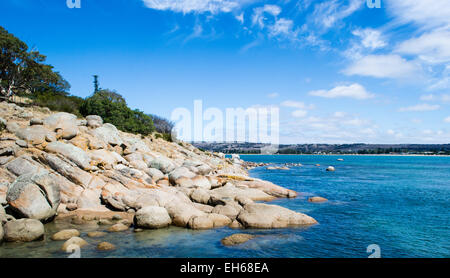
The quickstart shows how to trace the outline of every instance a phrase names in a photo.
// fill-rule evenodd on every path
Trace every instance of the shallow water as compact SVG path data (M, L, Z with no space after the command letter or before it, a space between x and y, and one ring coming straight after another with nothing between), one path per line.
M344 156L342 162L336 160L339 156L304 156L284 155L274 156L250 155L241 157L247 161L278 163L303 163L302 167L293 167L289 170L266 170L265 166L251 171L252 176L268 180L280 185L300 192L299 197L292 199L278 199L269 203L281 205L296 211L306 213L318 220L320 224L306 228L302 227L270 230L245 230L246 233L262 235L242 245L231 247L222 246L220 240L224 237L240 231L224 228L203 231L195 231L174 227L158 230L149 230L135 234L132 229L121 233L110 233L104 237L92 239L86 236L87 232L95 230L106 230L108 226L76 226L90 245L81 250L81 257L289 257L367 257L366 247L373 243L380 246L382 257L450 257L450 174L450 157ZM46 239L40 242L24 243L3 243L0 248L0 257L66 257L70 255L59 250L64 242L55 242L48 238L59 229L76 227L66 223L46 223ZM117 245L117 250L110 252L100 252L95 250L96 244L102 241L107 241ZM317 204L307 202L308 196L321 196L329 199L329 202ZM330 165L336 166L336 172L326 172L325 168ZM317 162L323 166L317 167Z

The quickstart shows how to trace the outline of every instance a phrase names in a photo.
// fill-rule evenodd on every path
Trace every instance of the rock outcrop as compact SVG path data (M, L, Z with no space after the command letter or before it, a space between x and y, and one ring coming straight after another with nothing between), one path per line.
M103 122L101 117L93 115L80 119L70 113L52 113L48 110L30 107L17 110L19 106L0 102L0 116L4 119L6 126L0 142L0 203L8 207L7 212L0 210L0 219L3 223L4 241L28 241L40 238L43 234L42 224L55 218L71 217L72 224L107 225L110 232L127 231L134 220L135 228L157 229L171 225L194 229L207 229L226 226L237 228L277 228L295 225L310 225L316 223L314 219L306 215L278 206L255 202L271 201L276 198L294 198L298 193L270 182L249 177L244 162L236 154L230 160L222 154L201 151L186 142L173 143L151 136L144 137L119 131L115 126ZM83 242L78 239L79 233L70 229L53 235L53 240L68 240L66 247ZM109 214L131 215L121 220L102 217ZM21 112L28 112L33 117L18 117ZM254 167L264 167L268 165L261 164Z

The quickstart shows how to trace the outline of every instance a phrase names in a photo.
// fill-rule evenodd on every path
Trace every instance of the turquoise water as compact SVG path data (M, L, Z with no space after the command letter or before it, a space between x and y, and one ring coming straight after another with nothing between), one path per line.
M367 246L373 244L380 245L381 257L450 257L450 157L405 157L383 156L342 156L344 162L337 161L338 156L284 156L242 155L243 159L248 161L277 163L303 163L302 167L293 167L289 170L268 170L264 167L257 168L249 172L252 176L268 180L299 192L299 197L292 199L278 199L269 203L281 205L296 211L306 213L318 220L320 224L305 228L299 227L295 228L268 230L244 230L243 232L262 235L240 246L226 247L219 242L224 237L242 231L225 228L202 231L195 231L173 227L166 229L134 233L132 229L118 234L109 234L102 238L91 239L85 236L87 232L95 230L105 230L109 227L95 225L82 227L66 223L52 223L46 225L46 239L40 242L26 243L3 243L0 249L0 257L68 257L60 249L63 242L53 242L48 238L51 234L61 229L75 227L81 230L83 238L90 244L82 250L81 257L290 257L368 257ZM95 245L103 240L116 244L117 250L109 253L95 251ZM329 202L317 204L307 202L308 196L321 196L327 198ZM325 168L330 165L335 166L336 172L326 172Z

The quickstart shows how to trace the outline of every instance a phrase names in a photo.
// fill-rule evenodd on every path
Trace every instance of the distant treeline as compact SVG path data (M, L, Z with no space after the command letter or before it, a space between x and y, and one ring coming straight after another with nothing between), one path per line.
M123 96L113 90L105 89L99 89L96 77L93 94L85 99L69 94L70 85L51 65L45 64L46 57L35 50L31 49L22 41L0 26L0 91L1 101L9 101L19 97L28 100L31 105L46 107L54 111L67 112L78 116L97 115L101 116L106 123L111 123L122 131L140 134L145 136L156 132L156 136L172 141L171 134L173 123L159 116L147 114L139 110L129 108Z
M366 144L303 144L279 145L277 154L413 154L444 155L450 155L450 144ZM229 154L235 153L246 154L260 154L263 148L268 146L267 144L251 143L219 143L197 142L192 145L210 151L221 152Z

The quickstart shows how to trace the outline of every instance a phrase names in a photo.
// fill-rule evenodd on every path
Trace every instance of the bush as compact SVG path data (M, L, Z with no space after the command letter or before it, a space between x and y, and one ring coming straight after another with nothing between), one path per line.
M155 126L154 128L152 117L138 110L132 110L128 107L124 98L118 93L108 90L102 90L95 93L84 101L80 108L80 111L83 116L94 115L98 115L103 118L104 122L113 124L120 130L133 133L139 133L145 136L155 131Z
M81 117L80 108L84 101L82 98L61 93L56 93L48 91L47 92L37 93L31 96L34 104L43 107L47 107L53 111L65 112L74 114Z

